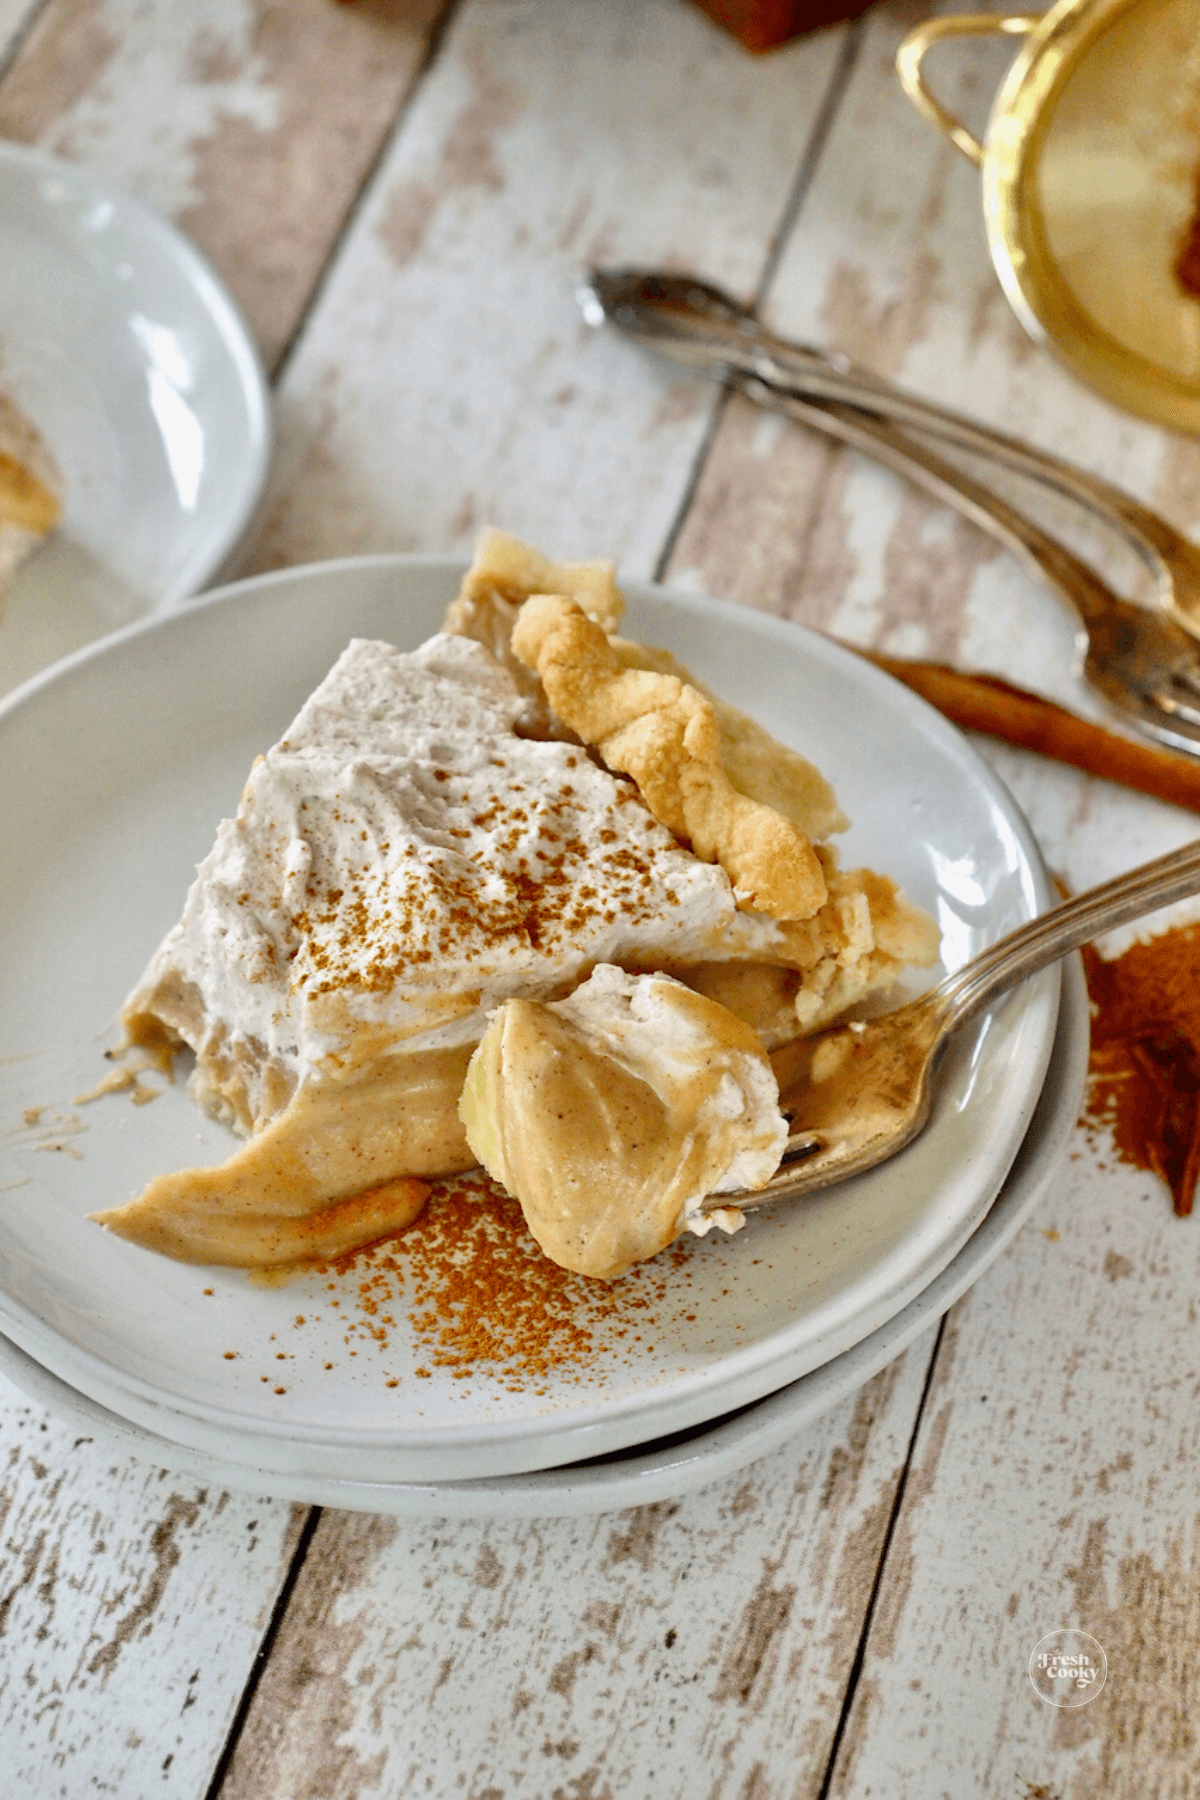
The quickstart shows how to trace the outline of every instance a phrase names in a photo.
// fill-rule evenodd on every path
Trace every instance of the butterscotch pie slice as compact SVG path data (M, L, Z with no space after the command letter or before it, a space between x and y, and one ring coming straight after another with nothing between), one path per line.
M381 642L354 641L283 737L251 770L236 817L224 823L174 926L124 1009L132 1041L190 1046L197 1056L190 1090L202 1106L249 1139L224 1165L162 1176L132 1203L100 1216L110 1228L183 1260L271 1264L321 1254L311 1217L393 1180L452 1172L475 1164L457 1109L468 1062L494 1008L514 995L545 1002L566 996L601 962L636 971L735 960L789 962L787 933L774 919L742 909L723 870L695 858L651 815L632 788L571 743L516 734L525 700L504 668L477 641L441 634L409 654ZM331 1232L352 1224L353 1207L328 1220ZM375 1207L368 1238L390 1228Z
M726 780L722 730L708 704L685 700L686 721L662 739L670 755L701 717L699 810L659 816L626 772L583 744L590 720L553 714L541 670L520 660L521 620L538 618L537 584L551 579L572 589L559 606L594 633L592 648L621 694L621 662L605 661L621 603L608 565L557 565L493 533L443 632L409 653L378 641L353 641L278 743L254 764L235 817L223 822L182 910L123 1011L132 1042L193 1050L192 1096L246 1140L223 1164L166 1174L100 1222L146 1247L189 1261L272 1266L336 1253L405 1225L424 1203L428 1178L472 1167L482 1153L459 1113L468 1066L490 1023L512 1001L543 1011L516 1015L541 1045L572 1042L595 1063L596 1018L632 1018L652 995L647 1031L619 1024L641 1070L654 1063L656 1035L704 1032L705 1055L733 1056L742 1092L770 1078L766 1052L937 950L932 927L883 876L839 871L829 846L811 839L798 817L843 824L827 785L795 756L778 790L793 803L787 816ZM678 1190L659 1162L635 1184L645 1225L625 1235L609 1224L578 1267L607 1274L692 1217L708 1170L718 1182L734 1154L718 1109L692 1177ZM737 728L742 786L771 785L766 735ZM657 1106L687 1135L685 1088L665 1074ZM639 692L678 701L678 677L651 671ZM713 794L734 823L697 847L684 838L709 830ZM796 866L760 871L755 838L765 833L770 854ZM516 1073L516 1036L507 1029L498 1066ZM549 1011L592 981L583 1010ZM671 978L633 991L626 1009L624 979ZM566 1083L563 1092L603 1093L603 1082ZM573 1235L541 1232L552 1256ZM741 849L764 891L742 880ZM679 777L693 799L692 764ZM776 1115L763 1142L781 1139Z

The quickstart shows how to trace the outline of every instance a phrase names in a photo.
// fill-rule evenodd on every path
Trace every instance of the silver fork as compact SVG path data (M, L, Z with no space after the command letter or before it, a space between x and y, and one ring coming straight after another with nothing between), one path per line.
M1123 600L1087 564L988 488L948 463L897 424L871 410L860 378L843 377L829 364L821 375L828 392L853 392L858 405L787 389L752 372L753 358L744 367L690 329L676 338L670 323L676 311L636 310L637 326L629 326L629 283L663 283L667 278L621 271L595 273L583 294L584 312L595 324L607 319L647 340L647 348L671 347L671 359L728 378L754 401L833 436L890 467L964 515L1026 561L1071 608L1081 623L1082 674L1112 708L1141 732L1173 748L1200 756L1200 646L1170 616ZM872 378L871 394L884 394L894 412L947 421L943 435L964 443L975 434L1004 448L993 457L1029 475L1044 468L1041 453L914 401ZM1127 540L1163 583L1189 565L1178 545L1186 546L1200 600L1200 554L1160 519L1161 533L1178 540L1170 569L1149 539L1138 534L1128 520ZM1065 477L1051 485L1088 505L1108 523L1115 524L1100 497L1108 485L1052 458L1044 462ZM1123 495L1132 512L1156 518ZM718 292L682 277L672 278L711 293ZM793 349L820 362L819 353Z
M713 1193L704 1203L705 1212L733 1206L743 1211L815 1191L879 1165L910 1143L928 1122L936 1079L954 1033L996 998L1103 932L1200 891L1200 840L1067 901L1008 935L912 1003L871 1022L838 1026L798 1044L800 1069L781 1081L781 1106L793 1118L792 1130L780 1169L766 1186L753 1192Z
M862 407L899 425L935 436L1038 482L1077 505L1122 537L1155 580L1160 605L1188 630L1200 636L1200 549L1159 515L1110 482L1006 434L898 389L841 355L781 337L762 325L749 310L716 286L697 277L636 269L595 269L579 292L581 307L591 323L609 322L676 364L719 377L735 372L807 399Z
M1171 747L1200 757L1200 646L1168 616L1122 599L1084 562L991 491L938 457L900 428L852 408L803 400L739 375L734 383L754 400L838 439L898 472L942 502L953 507L1024 560L1073 611L1081 624L1080 649L1083 676L1117 714L1144 734Z

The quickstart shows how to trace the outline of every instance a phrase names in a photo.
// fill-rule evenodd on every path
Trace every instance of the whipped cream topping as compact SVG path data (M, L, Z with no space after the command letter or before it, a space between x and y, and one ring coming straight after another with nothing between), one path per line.
M146 972L140 993L169 975L196 986L207 1014L303 1079L310 1070L339 1073L392 1047L426 1048L470 1043L482 1036L488 1011L512 994L548 999L571 989L598 961L637 966L778 954L781 939L775 921L739 909L726 875L689 854L649 813L629 783L598 767L578 745L518 737L513 729L523 703L511 677L480 644L441 634L409 654L381 642L353 641L285 734L252 770L235 819L223 822L174 928Z

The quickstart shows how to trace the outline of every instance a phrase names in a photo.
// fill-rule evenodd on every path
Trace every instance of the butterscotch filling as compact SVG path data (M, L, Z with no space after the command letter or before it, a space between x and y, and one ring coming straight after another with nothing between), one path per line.
M457 1109L472 1049L471 1045L379 1057L348 1077L307 1081L296 1090L281 1112L224 1162L212 1168L191 1168L156 1178L134 1201L96 1216L111 1229L152 1249L182 1261L262 1267L334 1255L404 1226L417 1216L430 1189L419 1177L462 1170L475 1164Z

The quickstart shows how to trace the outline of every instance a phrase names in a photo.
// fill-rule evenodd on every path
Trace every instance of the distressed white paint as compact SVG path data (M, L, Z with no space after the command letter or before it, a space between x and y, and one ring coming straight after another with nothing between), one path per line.
M616 1796L637 1800L694 1792L719 1800L815 1793L828 1758L840 1702L932 1346L928 1331L899 1362L785 1450L695 1496L599 1519L417 1526L330 1516L323 1518L234 1762L223 1800L358 1800L401 1793Z
M200 202L196 160L198 148L230 120L241 120L266 131L278 122L279 100L253 42L257 8L254 0L104 0L94 23L103 48L94 76L75 102L64 109L44 140L44 147L101 169L171 217Z
M38 4L38 0L0 0L0 62L6 56L25 23L32 17Z
M302 1512L275 1501L234 1498L123 1460L47 1417L0 1379L0 1790L30 1800L77 1800L85 1793L191 1799L202 1792L229 1728L292 1552Z
M847 458L849 473L841 504L846 546L855 566L830 622L830 630L850 642L869 644L877 640L881 616L880 605L886 584L884 561L888 539L897 520L904 485L869 460L852 455Z
M1078 678L1079 636L1077 619L1054 594L1013 557L1002 552L975 575L965 608L959 653L962 666L998 673L1071 709L1111 725L1112 713Z
M1194 1472L1200 1445L1200 1356L1196 1349L1200 1246L1193 1222L1174 1219L1168 1195L1154 1178L1098 1161L1081 1136L1035 1221L956 1310L930 1399L833 1792L838 1796L1055 1793L1064 1799L1179 1800L1195 1793L1200 1527ZM1109 1661L1108 1685L1085 1709L1065 1713L1037 1699L1026 1674L1030 1655L1043 1635L1068 1624L1101 1642Z
M631 574L653 568L709 417L710 397L701 385L664 382L623 343L591 332L581 321L573 289L590 262L662 261L700 267L743 294L754 290L837 57L839 33L825 33L765 60L751 59L682 0L622 0L586 9L570 0L495 0L463 9L366 201L281 385L279 472L251 567L370 549L446 549L469 545L480 525L499 520L566 555L617 553Z

